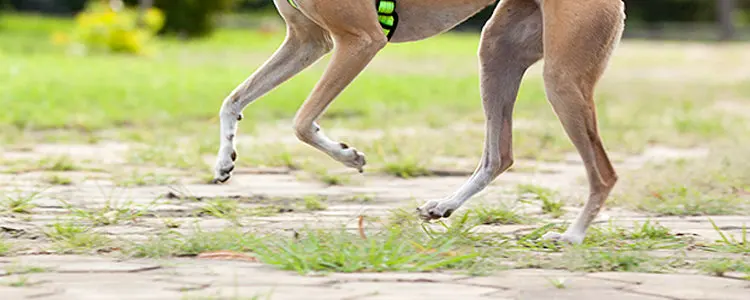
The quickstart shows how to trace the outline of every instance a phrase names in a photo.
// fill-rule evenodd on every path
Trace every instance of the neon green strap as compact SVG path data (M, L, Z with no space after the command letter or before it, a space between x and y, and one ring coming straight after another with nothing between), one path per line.
M396 0L375 0L376 7L378 14L378 20L388 40L390 40L395 32L398 22L398 16L396 12Z
M288 0L289 4L296 9L300 9L299 8L294 0Z

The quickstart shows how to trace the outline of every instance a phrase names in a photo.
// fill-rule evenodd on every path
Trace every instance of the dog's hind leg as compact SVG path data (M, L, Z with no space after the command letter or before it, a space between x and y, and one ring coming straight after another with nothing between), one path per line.
M441 201L430 201L418 208L418 212L423 219L427 220L448 217L474 195L481 191L503 172L513 164L512 147L512 112L522 77L528 68L542 57L542 15L538 5L532 0L504 0L495 10L491 18L483 29L479 52L481 79L481 95L486 118L486 134L483 155L479 164L473 175L451 196Z
M603 207L605 201L617 180L617 176L605 150L599 135L594 100L595 85L604 71L611 55L622 34L624 23L624 5L621 1L611 0L544 0L543 7L545 28L544 41L545 57L544 77L547 96L563 126L567 134L577 149L585 165L589 183L589 199L575 221L563 234L549 232L544 238L577 244L582 242L588 228Z
M325 72L295 116L294 125L295 133L299 140L325 153L332 158L349 167L362 171L365 161L364 155L346 144L329 139L321 130L316 121L330 104L363 70L377 53L386 45L387 39L378 22L374 6L364 5L370 1L331 1L304 2L300 1L301 9L309 9L305 12L332 35L334 43L334 50L329 64Z
M253 74L233 91L224 101L220 111L220 146L215 167L214 183L223 182L229 179L234 168L234 162L237 157L234 140L236 136L237 123L242 117L241 112L246 106L317 61L332 49L332 42L327 32L290 5L286 0L276 0L276 5L287 25L287 36L278 50Z

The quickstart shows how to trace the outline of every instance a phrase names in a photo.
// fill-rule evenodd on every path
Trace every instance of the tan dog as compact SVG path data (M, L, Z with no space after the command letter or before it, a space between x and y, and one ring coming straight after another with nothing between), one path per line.
M483 29L479 49L481 80L481 95L486 116L486 134L483 156L473 175L452 195L440 201L431 201L416 209L423 219L428 220L447 217L512 165L512 113L520 83L525 72L530 66L543 58L545 62L543 73L548 99L584 162L590 187L590 196L583 210L565 233L548 233L544 238L574 243L581 243L589 226L598 214L618 178L599 136L593 95L596 83L606 68L610 56L621 37L624 25L624 3L620 0L502 0ZM288 32L285 41L270 59L226 98L220 111L221 143L215 170L215 183L229 180L237 156L234 143L238 120L242 118L241 111L250 103L312 64L333 49L333 55L326 71L296 115L293 127L299 139L345 165L361 171L365 163L365 155L353 148L328 138L316 123L327 107L355 78L388 42L408 42L427 38L449 30L491 4L495 0L396 0L397 26L388 40L378 18L378 10L372 0L275 0L275 5L286 23Z

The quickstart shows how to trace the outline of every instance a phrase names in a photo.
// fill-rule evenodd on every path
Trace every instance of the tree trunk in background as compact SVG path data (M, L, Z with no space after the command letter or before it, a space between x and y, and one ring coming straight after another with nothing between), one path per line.
M735 10L735 0L717 0L717 9L718 19L720 30L720 40L730 40L735 38L736 32L735 30L733 14Z
M152 7L153 7L154 0L139 0L139 8L138 12L137 21L138 26L142 26L144 25L143 21L145 17L146 12Z

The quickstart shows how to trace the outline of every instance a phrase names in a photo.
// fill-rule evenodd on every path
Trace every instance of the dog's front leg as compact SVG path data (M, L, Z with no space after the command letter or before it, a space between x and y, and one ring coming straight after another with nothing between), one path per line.
M440 201L430 201L417 209L421 218L428 220L448 217L474 195L484 189L498 176L512 165L512 114L520 83L526 70L542 57L542 17L537 4L533 1L521 0L504 1L496 9L492 17L484 27L479 51L481 79L481 93L486 119L486 134L483 155L477 168L471 177L452 196Z
M364 154L344 143L333 141L325 135L315 121L319 118L332 101L342 92L367 65L372 59L387 43L385 36L375 26L371 34L349 35L338 35L334 36L335 49L329 66L309 97L299 110L295 118L294 125L295 135L303 142L325 153L334 159L349 167L356 169L361 173L366 162Z
M215 174L214 183L225 182L230 178L237 158L235 143L238 121L242 119L241 111L248 105L314 63L324 55L329 52L332 46L328 33L291 6L284 0L276 0L278 9L287 24L287 35L284 41L277 51L253 74L235 89L224 101L220 111L220 145L214 170Z

